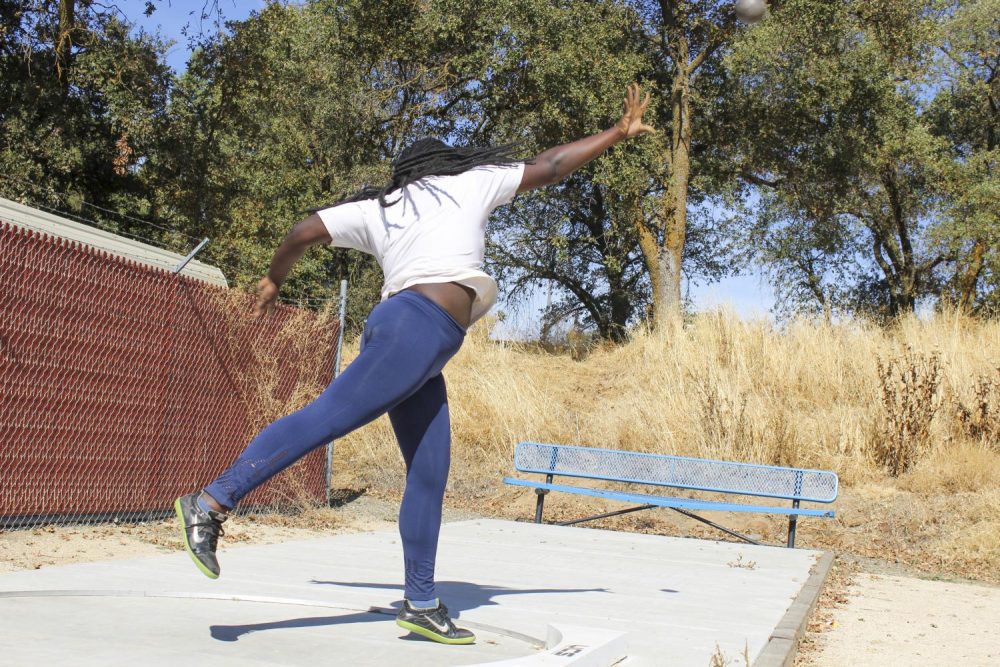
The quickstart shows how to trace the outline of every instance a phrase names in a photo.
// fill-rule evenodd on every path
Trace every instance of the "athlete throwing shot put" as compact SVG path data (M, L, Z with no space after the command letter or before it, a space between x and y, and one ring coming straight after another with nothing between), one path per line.
M511 148L451 147L435 139L421 139L405 149L394 161L391 181L382 188L368 188L331 207L320 209L294 226L276 252L267 275L258 284L257 316L269 312L292 265L315 243L352 248L374 255L385 273L380 303L371 311L362 334L360 354L310 405L265 427L228 469L203 490L176 499L175 507L188 553L202 573L214 579L221 573L215 550L229 511L251 491L311 451L388 413L408 472L398 521L404 555L405 599L396 621L401 627L443 644L470 644L476 639L470 631L456 627L435 592L434 571L443 500L450 463L450 426L443 367L459 349L469 326L489 311L497 296L496 282L482 271L487 218L492 210L511 201L517 193L554 184L621 141L654 130L641 119L650 101L634 83L627 91L622 118L609 130L547 150L528 162L514 158Z

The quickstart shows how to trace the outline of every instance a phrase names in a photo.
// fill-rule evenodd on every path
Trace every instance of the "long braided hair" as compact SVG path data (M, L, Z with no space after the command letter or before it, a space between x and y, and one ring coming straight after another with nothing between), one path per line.
M366 186L355 194L330 204L310 210L311 214L339 204L377 198L382 208L397 204L401 197L390 202L385 198L394 191L402 188L424 177L435 176L457 175L478 166L507 165L526 161L515 156L516 144L507 144L495 147L453 147L435 138L423 138L407 146L392 163L393 170L390 182L381 188Z

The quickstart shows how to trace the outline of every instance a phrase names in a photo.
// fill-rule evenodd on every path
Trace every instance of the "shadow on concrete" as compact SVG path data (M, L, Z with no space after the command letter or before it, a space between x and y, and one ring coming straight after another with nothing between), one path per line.
M446 603L453 618L459 618L460 613L483 606L498 604L493 597L523 594L547 594L597 592L609 592L604 588L587 588L565 589L543 588L517 589L498 586L490 586L458 581L444 581L436 584L438 594ZM220 641L234 642L244 635L261 631L327 626L388 620L386 614L371 612L356 612L335 615L299 618L260 623L239 625L211 625L210 630L212 638ZM314 584L386 590L402 590L402 585L358 582L343 582L311 580ZM402 605L401 600L391 604L395 609Z
M212 638L220 641L233 642L238 641L241 636L256 632L268 630L317 627L366 622L385 621L387 617L383 614L368 612L358 612L332 616L310 617L243 625L213 625L209 627Z
M500 604L493 599L498 596L530 594L549 594L595 592L610 592L605 588L584 588L564 589L542 588L518 589L499 586L492 586L460 581L438 581L435 585L439 597L444 601L452 615L457 618L462 611L468 611L483 606ZM366 588L386 590L403 590L403 585L359 582L346 582L311 580L312 584L341 586L355 588ZM392 603L392 607L401 607L402 600Z

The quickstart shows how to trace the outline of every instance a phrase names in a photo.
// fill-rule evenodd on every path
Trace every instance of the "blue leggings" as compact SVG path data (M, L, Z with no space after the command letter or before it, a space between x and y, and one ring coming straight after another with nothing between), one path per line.
M450 425L445 383L441 372L447 361L459 350L466 331L442 308L417 292L403 291L377 305L369 316L362 337L361 353L311 404L268 425L221 476L204 490L223 506L234 508L241 498L309 452L368 423L387 411L407 468L406 485L399 516L399 528L403 545L405 569L405 598L412 600L435 599L434 567L442 510L442 504L450 463Z

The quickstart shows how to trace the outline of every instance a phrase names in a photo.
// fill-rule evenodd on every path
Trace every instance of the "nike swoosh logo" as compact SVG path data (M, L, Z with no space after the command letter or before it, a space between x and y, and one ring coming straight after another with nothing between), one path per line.
M439 625L432 617L428 616L426 617L432 626L434 626L441 634L448 634L449 630L448 625Z

